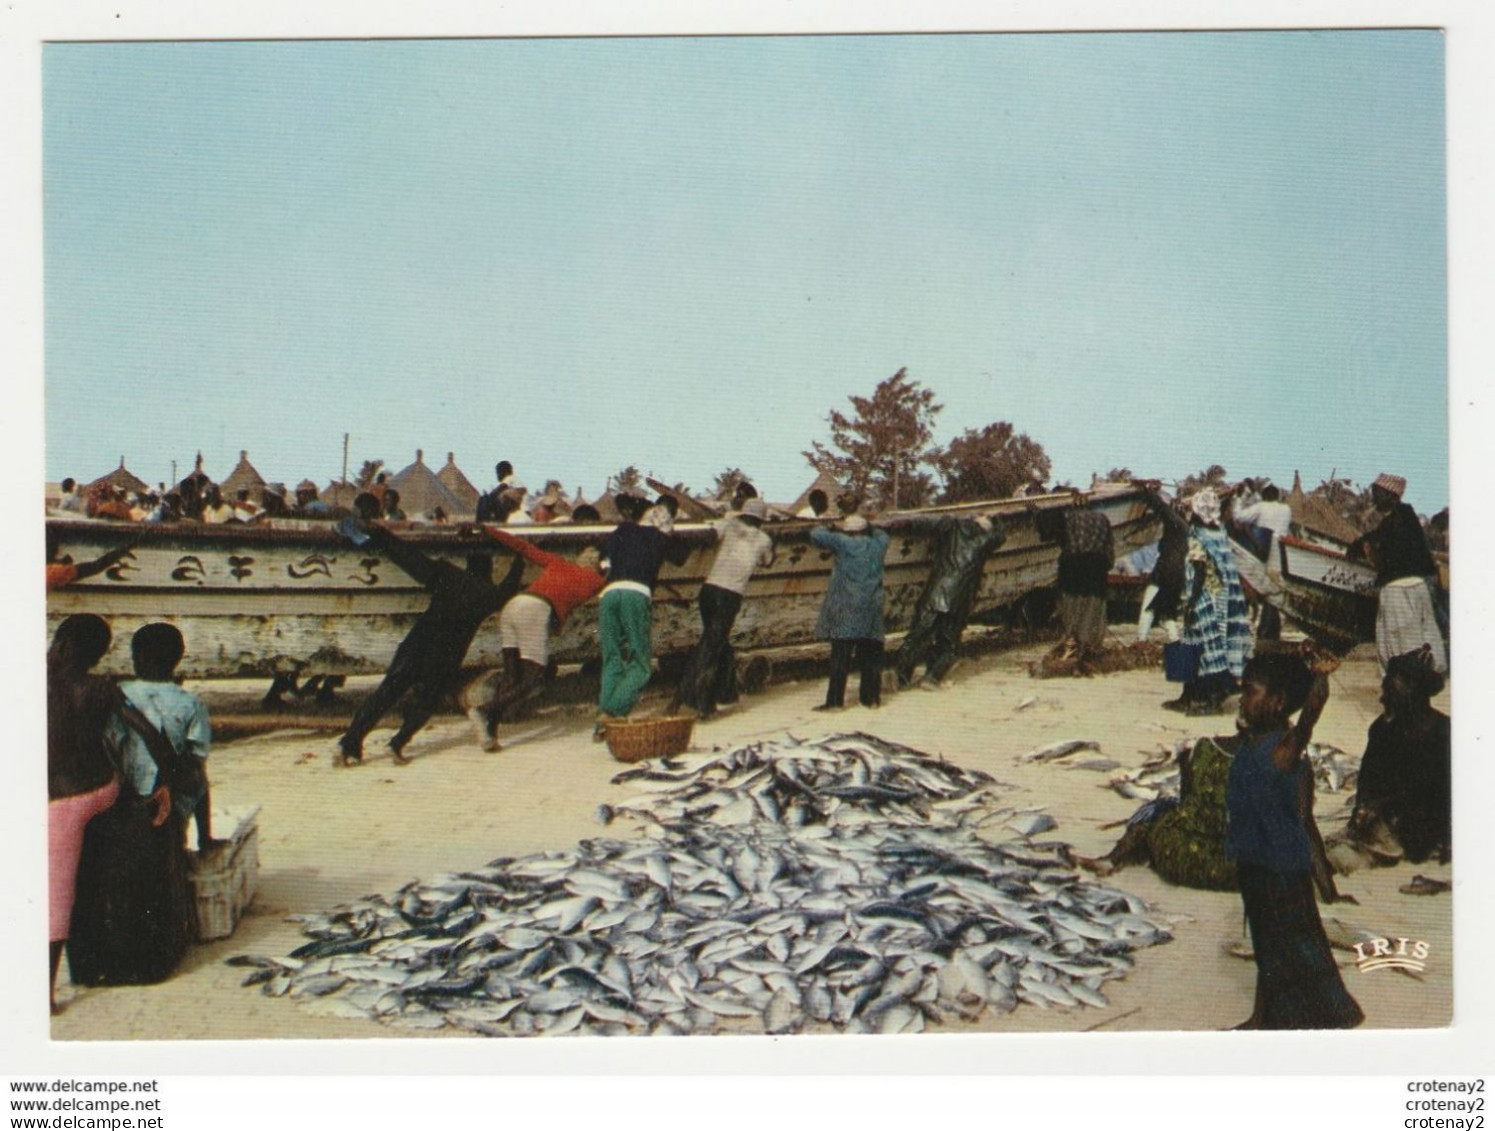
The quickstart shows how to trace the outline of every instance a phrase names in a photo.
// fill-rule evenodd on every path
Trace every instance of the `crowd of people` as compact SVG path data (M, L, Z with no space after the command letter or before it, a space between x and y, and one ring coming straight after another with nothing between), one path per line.
M1216 714L1237 694L1237 736L1199 740L1185 754L1178 799L1144 807L1110 855L1083 865L1104 871L1145 860L1173 882L1241 891L1258 969L1257 998L1246 1028L1347 1027L1362 1020L1334 967L1313 897L1340 899L1312 813L1312 779L1305 755L1337 661L1309 646L1252 656L1255 643L1229 532L1265 555L1292 518L1272 488L1204 488L1179 501L1146 484L1148 503L1163 525L1137 631L1145 637L1156 623L1182 657L1167 673L1183 690L1166 708ZM350 543L376 550L428 590L431 599L337 744L339 765L361 765L365 738L396 705L404 718L388 744L395 762L407 763L406 746L459 684L467 648L490 615L499 617L502 667L464 689L463 702L485 749L499 750L498 732L551 679L550 638L580 605L597 598L601 681L594 738L631 716L652 676L652 599L665 563L682 564L697 544L715 546L713 562L697 597L702 630L668 709L707 718L737 698L732 631L752 576L777 560L765 502L744 482L721 518L698 530L677 532L678 499L617 494L618 525L599 544L570 559L549 553L511 532L527 494L502 462L496 487L478 500L478 526L493 545L469 551L464 568L428 556L400 537L398 492L377 480L348 512L320 511ZM206 773L209 730L202 703L173 680L184 642L172 625L148 624L131 640L136 679L117 684L92 673L110 646L110 626L94 615L64 619L48 653L52 980L65 948L75 983L159 980L174 967L195 933L185 865L185 829L195 821L200 851L212 847ZM1383 714L1370 728L1353 818L1329 842L1374 862L1450 858L1449 720L1429 705L1448 671L1444 629L1428 583L1434 567L1423 527L1401 498L1406 482L1383 474L1374 489L1383 522L1349 549L1374 564L1381 591L1376 646L1384 669ZM851 668L858 669L860 706L879 707L886 668L899 686L946 687L986 564L1008 535L996 514L910 518L928 541L930 570L902 645L891 660L885 655L884 568L891 535L852 495L831 502L822 490L809 498L810 541L831 563L815 634L831 646L823 711L843 710ZM1085 655L1104 646L1106 579L1116 560L1111 525L1076 493L1074 507L1032 507L1039 537L1058 546L1059 618L1067 638ZM83 564L57 563L49 543L49 589L109 568L120 550ZM191 495L202 522L225 505L211 483ZM305 483L296 506L309 515L319 502ZM511 555L503 579L495 582L495 551ZM539 573L522 587L526 564Z

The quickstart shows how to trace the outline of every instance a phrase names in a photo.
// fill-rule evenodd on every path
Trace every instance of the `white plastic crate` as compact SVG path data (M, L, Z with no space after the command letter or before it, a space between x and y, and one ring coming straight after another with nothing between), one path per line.
M192 878L199 923L198 940L205 942L229 937L256 893L259 869L258 829L257 822L259 806L250 809L214 811L212 817L214 836L227 841L205 858L190 852Z

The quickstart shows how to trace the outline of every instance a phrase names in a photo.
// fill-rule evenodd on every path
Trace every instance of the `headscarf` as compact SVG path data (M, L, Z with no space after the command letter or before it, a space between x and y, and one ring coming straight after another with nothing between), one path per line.
M1219 523L1221 513L1219 499L1213 489L1206 487L1191 497L1189 505L1193 516L1206 525L1214 525Z

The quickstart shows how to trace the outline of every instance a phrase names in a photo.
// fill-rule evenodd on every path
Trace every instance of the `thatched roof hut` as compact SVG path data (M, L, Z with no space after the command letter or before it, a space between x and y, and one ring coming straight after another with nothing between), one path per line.
M398 491L401 509L413 519L420 519L440 506L449 518L472 517L475 508L463 505L423 462L423 451L417 450L415 462L388 478L387 485Z
M354 500L359 493L358 488L353 484L345 480L333 480L320 493L319 498L330 505L347 508L351 508Z
M98 478L86 486L90 488L106 484L126 492L143 493L151 491L150 486L125 468L125 457L121 455L118 467L107 474Z
M436 474L437 478L458 501L466 511L475 513L477 504L481 494L454 462L454 453L448 451L446 464Z
M251 502L262 503L266 481L248 460L247 451L241 450L239 460L231 472L220 484L220 493L225 501L235 499L241 490L249 490Z
M601 521L615 523L621 521L621 515L615 502L615 493L609 489L590 504L598 510Z
M809 505L809 495L817 489L825 492L828 503L833 504L843 488L828 472L820 471L814 480L786 509L790 515L796 515L802 510Z
M1328 538L1346 544L1355 541L1362 532L1352 523L1334 511L1323 499L1307 494L1303 491L1300 473L1295 471L1293 487L1285 499L1292 511L1294 524L1310 534Z

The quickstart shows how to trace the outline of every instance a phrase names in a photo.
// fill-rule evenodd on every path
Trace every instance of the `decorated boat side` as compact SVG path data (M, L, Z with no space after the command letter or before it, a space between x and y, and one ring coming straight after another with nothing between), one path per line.
M1324 543L1283 536L1276 539L1272 550L1276 557L1273 570L1240 543L1232 541L1237 567L1250 596L1268 603L1312 636L1341 648L1374 639L1376 615L1376 574L1374 568L1362 561L1351 560L1343 550Z
M47 525L64 561L87 561L126 542L133 553L106 571L48 594L49 632L66 615L88 611L109 618L118 639L151 621L171 621L183 632L187 650L179 671L188 678L377 673L385 669L399 643L427 604L427 592L382 555L353 547L324 522L286 520L250 525L140 525L51 518ZM987 565L976 602L976 616L1013 603L1056 580L1058 547L1039 538L1033 516L1044 510L1077 505L1068 493L980 503L890 513L880 523L893 537L884 567L888 631L906 628L929 569L928 540L940 516L1000 515L1009 537ZM831 570L831 556L810 543L811 520L771 523L777 560L753 576L733 635L743 650L809 643ZM655 595L653 628L656 655L690 649L700 637L695 598L717 552L707 523L680 523L675 529L693 545L683 566L664 566ZM1140 488L1105 484L1079 496L1079 503L1104 513L1113 525L1118 557L1157 539L1158 523L1148 511ZM391 524L390 529L425 554L462 564L470 552L493 552L496 577L506 566L508 551L474 528ZM506 528L546 550L570 557L605 538L613 526L558 524ZM596 601L574 612L553 644L553 657L560 663L580 663L597 656ZM499 655L496 617L479 631L467 655L469 665L496 665ZM128 667L128 650L115 648L100 669L123 673Z

